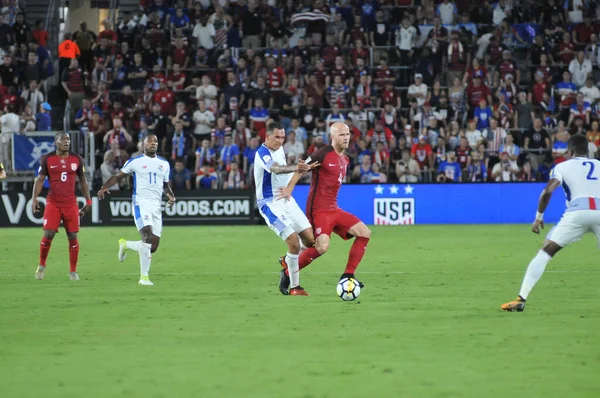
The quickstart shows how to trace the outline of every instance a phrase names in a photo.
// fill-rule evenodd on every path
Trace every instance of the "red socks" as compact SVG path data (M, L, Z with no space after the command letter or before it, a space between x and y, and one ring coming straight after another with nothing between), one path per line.
M44 236L41 241L40 244L40 258L39 265L44 266L46 266L46 262L50 249L52 241L52 240L48 239Z
M306 249L300 254L299 259L299 270L301 270L307 266L313 261L321 255L318 252L314 246L313 246ZM288 274L289 276L287 268L285 272L287 276Z
M75 240L69 240L69 254L70 268L70 272L76 272L79 250L79 246L78 239L73 239Z
M348 261L344 274L354 274L356 269L357 268L365 253L369 240L369 238L357 237L354 242L350 250L349 255Z

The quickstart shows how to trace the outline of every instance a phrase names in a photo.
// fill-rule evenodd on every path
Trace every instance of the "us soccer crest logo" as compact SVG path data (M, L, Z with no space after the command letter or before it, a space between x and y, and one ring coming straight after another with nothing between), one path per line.
M79 166L75 163L71 163L71 169L72 171L76 171L78 167Z

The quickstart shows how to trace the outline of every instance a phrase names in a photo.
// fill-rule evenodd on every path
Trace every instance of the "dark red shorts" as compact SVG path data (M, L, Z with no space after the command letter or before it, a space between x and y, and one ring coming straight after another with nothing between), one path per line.
M309 217L315 233L315 238L322 234L330 236L333 231L335 233L345 240L351 239L353 237L347 233L353 226L361 222L361 220L352 214L342 210L343 209L338 209L332 210L313 211Z
M74 233L79 231L80 224L79 209L76 203L69 207L59 207L47 202L44 213L43 225L43 229L58 232L61 220L67 233Z

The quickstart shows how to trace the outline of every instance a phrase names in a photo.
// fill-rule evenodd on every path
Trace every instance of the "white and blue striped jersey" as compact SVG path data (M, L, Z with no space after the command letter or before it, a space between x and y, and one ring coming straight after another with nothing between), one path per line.
M600 209L597 203L600 203L600 161L583 157L576 157L563 162L555 166L551 173L550 178L556 179L560 181L564 190L567 200L567 211L594 209Z
M142 204L159 207L161 206L164 187L164 183L169 181L170 171L170 165L168 161L161 157L150 157L145 155L141 155L127 161L121 170L124 173L133 175L133 192L132 199L134 207Z
M274 196L279 188L286 187L291 179L293 173L281 174L276 174L271 171L271 167L276 163L281 166L286 166L286 158L283 146L276 151L272 151L263 144L258 149L255 155L254 168L254 174L256 189L257 204L259 208L264 204L272 201Z

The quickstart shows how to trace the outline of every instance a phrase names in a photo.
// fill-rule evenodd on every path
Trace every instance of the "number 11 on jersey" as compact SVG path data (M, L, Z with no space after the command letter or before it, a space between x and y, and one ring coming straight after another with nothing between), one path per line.
M157 180L157 174L156 172L152 173L153 172L149 173L149 184L156 184Z

